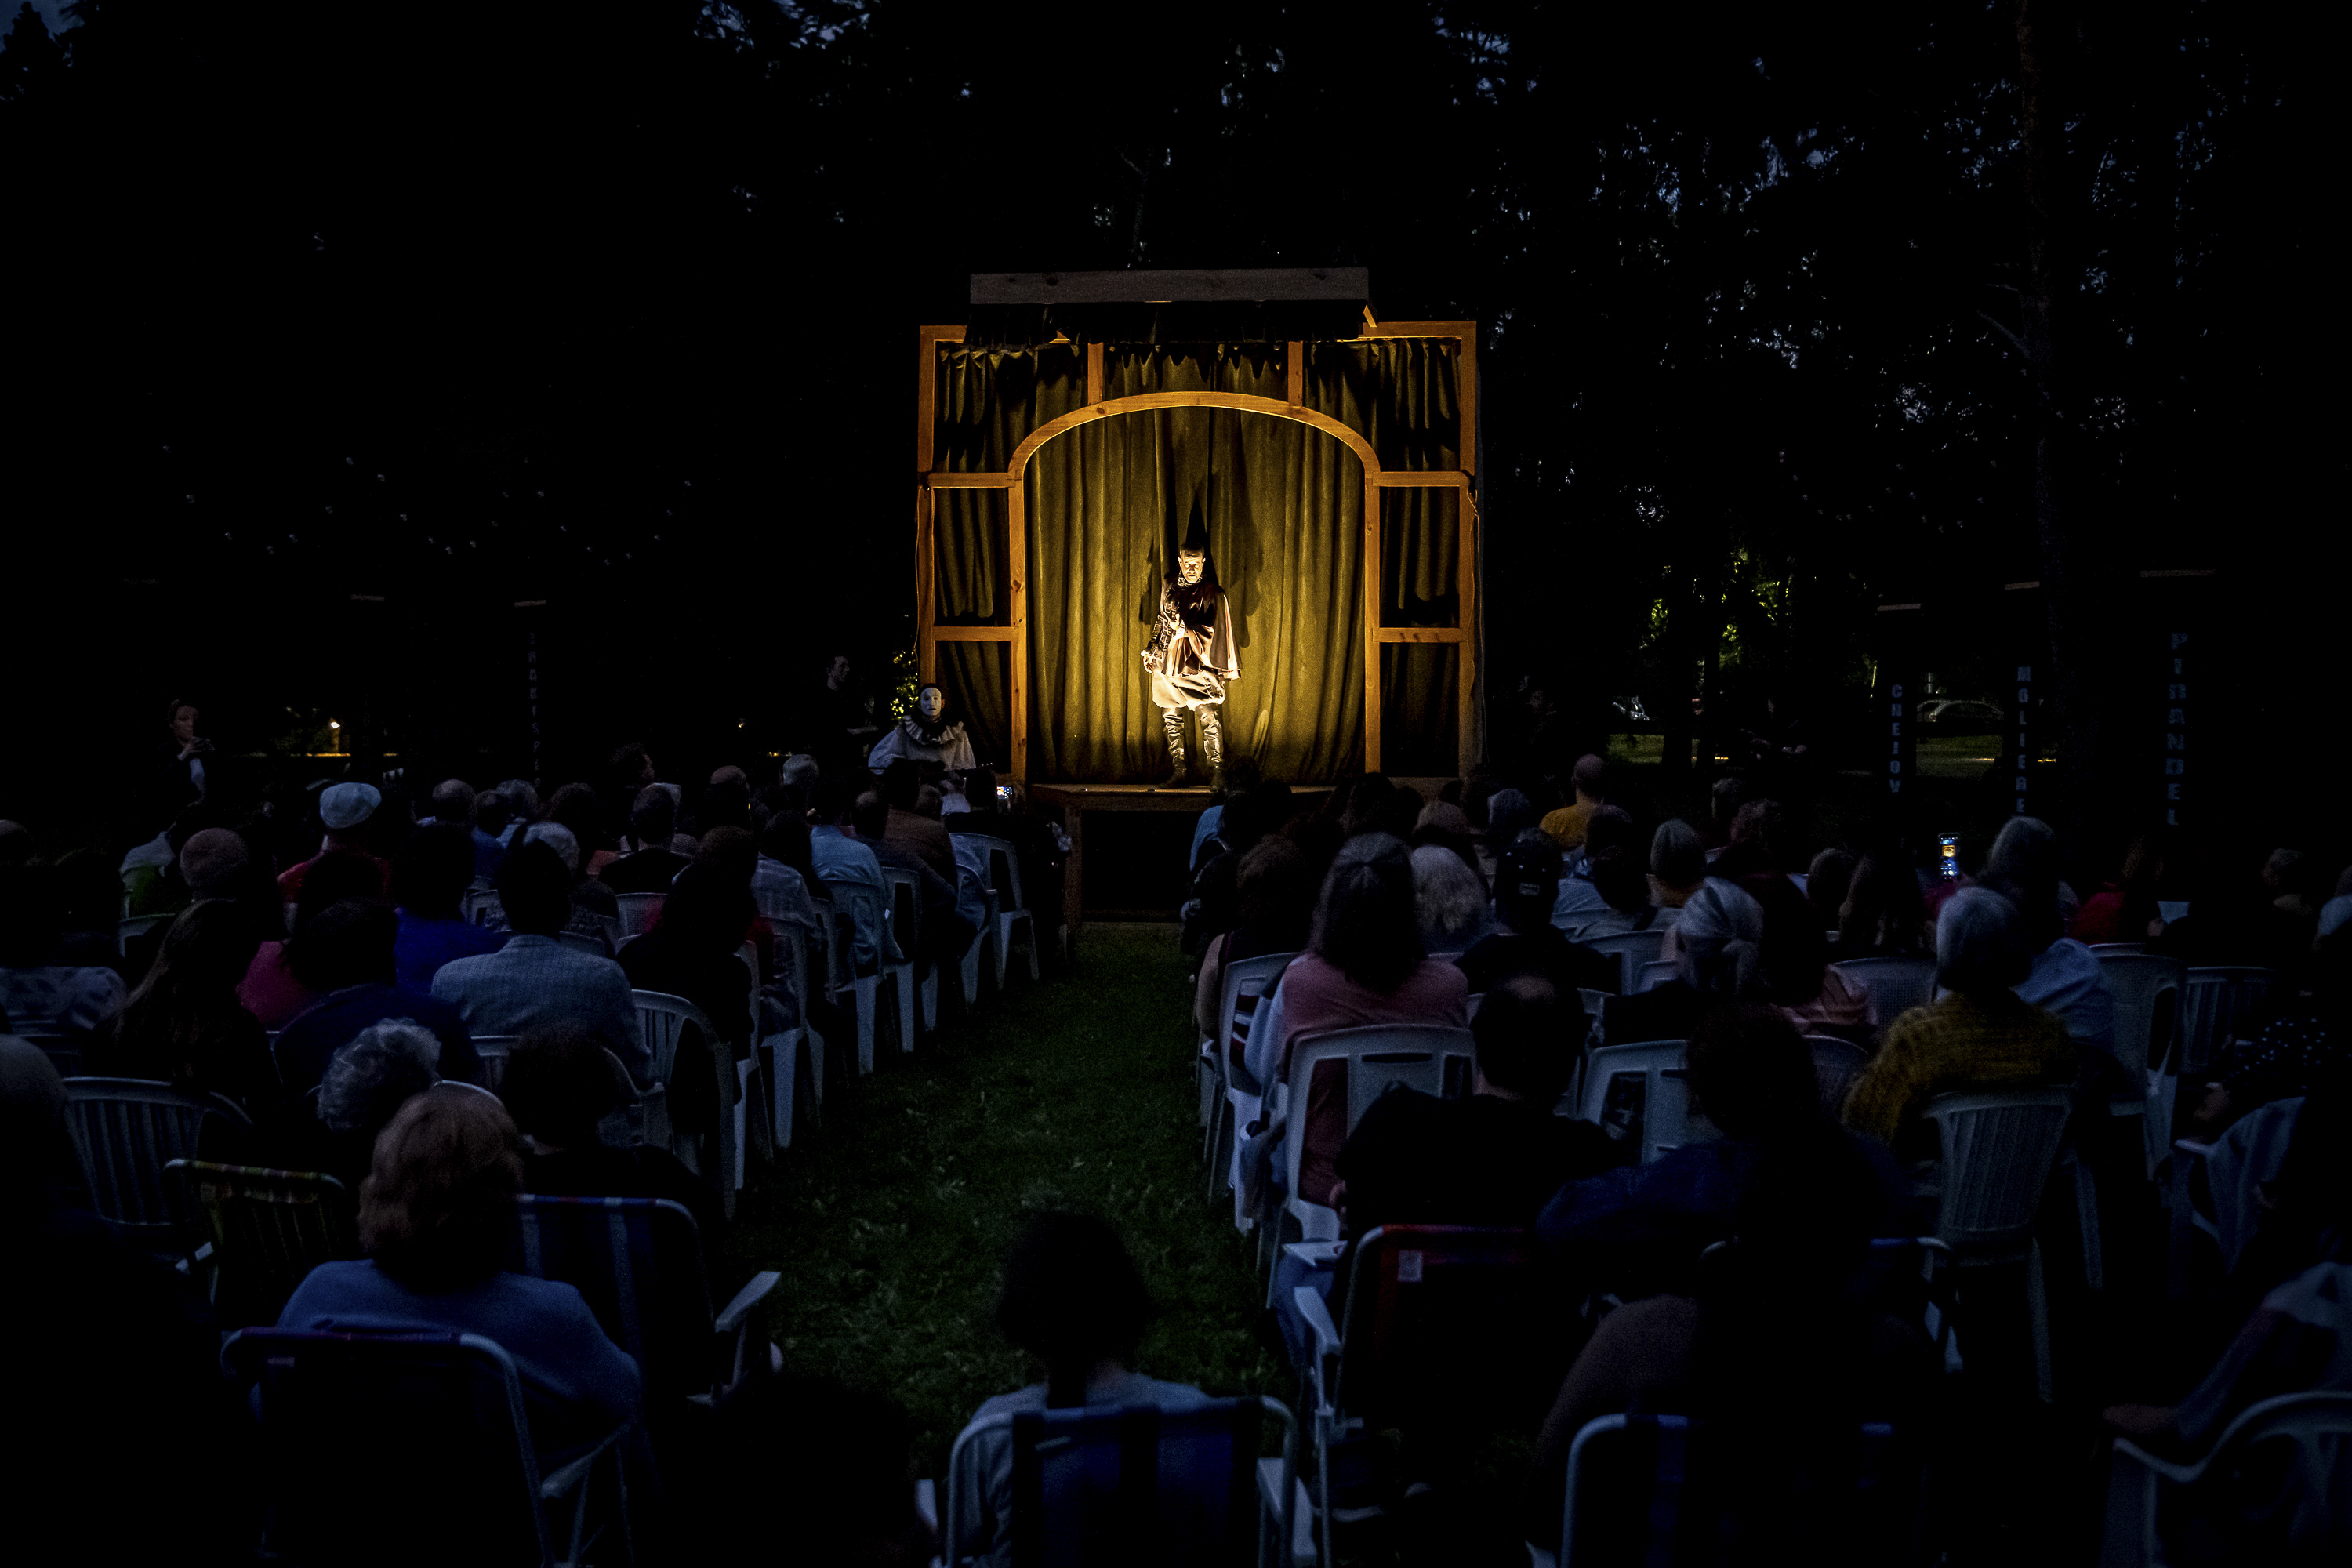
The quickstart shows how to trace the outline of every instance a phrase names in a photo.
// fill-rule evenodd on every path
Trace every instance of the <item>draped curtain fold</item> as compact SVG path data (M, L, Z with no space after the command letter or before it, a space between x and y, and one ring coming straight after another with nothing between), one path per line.
M1225 703L1228 755L1252 755L1269 776L1323 783L1363 765L1363 571L1376 571L1384 625L1450 625L1458 605L1456 491L1382 489L1381 560L1363 561L1364 472L1352 452L1336 438L1293 421L1223 408L1150 409L1086 424L1038 449L1026 474L1031 775L1067 783L1137 781L1165 769L1158 716L1139 653L1149 637L1160 578L1196 513L1207 531L1213 565L1230 599L1242 672ZM1387 468L1451 468L1459 465L1454 349L1442 339L1309 345L1305 400L1365 435ZM1073 344L1032 351L945 348L940 360L938 466L961 471L999 471L1025 435L1082 404L1084 353ZM945 489L934 491L938 624L1003 625L1008 620L1005 491ZM1104 397L1192 390L1286 397L1286 368L1279 343L1108 346ZM1454 657L1384 658L1383 735L1392 772L1408 758L1451 756ZM1004 761L1009 737L1009 669L1003 645L940 642L940 674L983 758Z

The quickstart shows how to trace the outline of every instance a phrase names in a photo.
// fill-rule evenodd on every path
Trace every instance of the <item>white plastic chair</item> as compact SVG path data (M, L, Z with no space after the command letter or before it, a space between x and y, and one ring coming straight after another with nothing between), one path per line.
M1261 998L1297 953L1283 952L1230 962L1222 969L1218 1037L1203 1044L1202 1062L1214 1087L1204 1140L1205 1183L1213 1196L1220 1165L1230 1166L1229 1146L1245 1118L1255 1119L1263 1090L1254 1091L1234 1081L1230 1052L1235 1040L1244 1040Z
M875 1071L877 1016L890 949L885 941L875 973L862 975L856 973L856 929L864 921L870 920L886 939L887 909L876 890L848 883L835 884L832 900L819 908L831 910L831 918L825 921L831 937L826 945L826 998L838 1004L843 995L851 996L855 1009L858 1071L863 1076Z
M1657 961L1666 927L1654 925L1649 929L1590 939L1580 944L1594 952L1617 958L1620 965L1619 994L1633 994L1635 979L1644 966Z
M1646 993L1675 978L1677 966L1674 961L1660 961L1654 960L1640 963L1633 980L1633 994Z
M177 917L173 912L125 917L118 921L117 933L118 952L126 954L132 941L159 927L170 925Z
M988 835L964 834L956 837L971 840L986 851L989 862L988 881L1000 896L996 960L998 988L1002 989L1015 931L1020 931L1026 951L1031 980L1037 981L1041 973L1038 943L1034 917L1023 892L1017 850L1012 842Z
M2133 944L2105 944L2094 948L2112 999L2115 1054L2137 1098L2118 1097L2109 1103L2110 1115L2142 1117L2147 1174L2151 1176L2169 1138L2169 1099L2159 1096L2155 1087L2158 1075L2170 1070L2187 987L2187 967L2177 960L2141 952ZM2152 1100L2158 1108L2158 1115L2149 1115Z
M1902 1013L1928 1003L1934 994L1936 964L1928 958L1871 957L1837 961L1829 966L1866 992L1880 1037Z
M966 858L961 846L972 836L957 835L960 898L972 895L985 905L986 912L978 933L967 947L958 967L961 990L967 1014L977 1007L980 999L982 975L990 952L1002 951L998 927L1002 902L988 880L985 853L979 854L981 864L977 867ZM1002 973L1001 960L996 966L996 972Z
M788 992L795 1001L799 1024L761 1036L754 1052L769 1079L772 1140L777 1150L790 1148L792 1140L799 1060L804 1053L809 1064L813 1092L820 1108L823 1100L824 1053L810 1020L810 959L806 935L798 924L782 921L772 922L771 952L772 987Z
M494 1094L499 1093L510 1052L519 1036L477 1036L470 1037L470 1042L482 1064L485 1088Z
M2201 1073L2210 1067L2244 1024L2252 1020L2267 1000L2276 975L2271 969L2249 966L2210 966L2186 969L2186 986L2180 1008L2179 1053L2176 1077Z
M657 892L643 893L619 893L614 896L623 937L641 934L649 929L663 905L667 895Z
M2072 1095L2063 1089L1946 1094L1930 1100L1924 1114L1937 1126L1942 1153L1937 1234L1958 1268L2024 1261L2038 1394L2045 1404L2053 1398L2047 1304L2042 1252L2034 1234L2035 1221L2074 1110Z
M1639 1074L1643 1078L1643 1121L1637 1134L1641 1162L1650 1163L1686 1142L1718 1138L1719 1132L1691 1107L1683 1068L1687 1041L1674 1039L1596 1047L1586 1053L1579 1088L1574 1092L1573 1113L1600 1125L1612 1079L1622 1074Z
M1366 1110L1393 1085L1400 1084L1435 1096L1444 1092L1448 1058L1456 1058L1466 1067L1474 1056L1473 1036L1468 1029L1428 1025L1374 1025L1303 1036L1292 1042L1290 1068L1284 1089L1283 1110L1286 1123L1278 1152L1286 1174L1278 1210L1269 1184L1265 1233L1279 1239L1333 1240L1341 1235L1337 1210L1302 1199L1298 1190L1312 1079L1317 1065L1329 1060L1344 1065L1348 1080L1346 1131L1351 1133ZM1279 1237L1285 1218L1297 1222L1301 1234L1296 1237Z
M2224 1518L2234 1537L2242 1520L2245 1478L2252 1473L2276 1479L2277 1491L2259 1500L2274 1510L2265 1522L2283 1527L2284 1540L2264 1540L2263 1547L2287 1551L2279 1561L2319 1563L2352 1561L2352 1512L2343 1501L2352 1494L2352 1392L2315 1391L2284 1395L2252 1405L2233 1419L2202 1456L2186 1463L2160 1458L2125 1438L2114 1441L2100 1568L2150 1568L2170 1561L2157 1527L2166 1492L2189 1491L2164 1512L2174 1519L2194 1512L2201 1500L2194 1489L2212 1478L2212 1501L2231 1510ZM2259 1463L2249 1462L2255 1448L2263 1445L2291 1447L2293 1462L2281 1463L2274 1451Z
M678 1044L684 1027L690 1023L701 1032L714 1065L720 1108L715 1133L715 1163L723 1210L730 1219L733 1216L739 1165L735 1155L736 1117L731 1110L738 1083L730 1049L704 1013L687 998L653 991L634 990L633 997L644 1042L654 1063L656 1079L665 1090L660 1138L656 1140L649 1124L648 1142L659 1142L706 1176L712 1173L700 1152L679 1147L667 1110L667 1089L674 1081Z
M478 889L468 891L465 898L465 912L468 924L493 931L506 930L508 925L501 897L494 890Z
M2169 1197L2169 1296L2177 1300L2189 1292L2194 1233L2203 1232L2219 1248L2223 1272L2233 1269L2258 1226L2256 1188L2278 1178L2305 1099L2298 1096L2264 1104L2242 1116L2210 1143L2185 1139L2174 1143ZM2211 1208L2210 1215L2198 1209L2193 1200L2201 1167Z
M1870 1056L1859 1047L1839 1037L1825 1036L1807 1036L1803 1037L1811 1052L1819 1092L1824 1110L1833 1119L1838 1118L1846 1094L1853 1081L1868 1065Z
M927 1032L936 1030L939 980L936 966L918 979L917 971L922 942L920 880L912 869L884 865L882 872L890 904L890 930L898 961L887 965L896 984L902 1053L915 1049L917 1005L920 1005L920 1028Z

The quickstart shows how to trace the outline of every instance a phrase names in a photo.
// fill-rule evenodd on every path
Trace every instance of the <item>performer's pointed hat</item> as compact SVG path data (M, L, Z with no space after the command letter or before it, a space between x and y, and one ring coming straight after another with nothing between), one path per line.
M1209 542L1201 503L1196 500L1193 503L1187 529L1181 548L1181 552L1205 554L1209 548Z

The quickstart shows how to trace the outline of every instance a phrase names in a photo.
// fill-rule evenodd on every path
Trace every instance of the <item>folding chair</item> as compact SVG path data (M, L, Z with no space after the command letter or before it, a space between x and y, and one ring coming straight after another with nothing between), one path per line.
M1767 1519L1745 1520L1727 1487L1752 1460L1719 1446L1711 1426L1677 1414L1643 1414L1600 1416L1579 1430L1570 1446L1558 1558L1531 1544L1537 1562L1564 1568L1611 1568L1633 1563L1731 1563L1770 1560L1785 1553L1793 1561L1867 1562L1896 1565L1924 1561L1921 1520L1925 1477L1919 1445L1903 1441L1886 1423L1861 1424L1853 1445L1811 1445L1790 1455L1804 1460L1805 1471L1768 1493L1774 1514ZM1790 1538L1790 1520L1802 1520L1803 1539Z
M171 925L178 916L174 913L124 917L117 922L117 937L118 952L127 955L131 942L156 928Z
M476 1036L471 1037L471 1042L483 1065L484 1086L493 1093L499 1093L509 1054L520 1036Z
M1397 1083L1434 1096L1443 1093L1449 1058L1467 1064L1473 1057L1473 1037L1468 1029L1421 1025L1374 1025L1307 1035L1294 1040L1282 1110L1286 1125L1278 1151L1286 1176L1278 1199L1272 1184L1266 1184L1262 1233L1275 1241L1337 1239L1341 1233L1336 1210L1301 1198L1298 1189L1311 1086L1316 1068L1325 1062L1340 1063L1348 1078L1347 1131L1351 1132L1371 1103ZM1297 1237L1282 1235L1295 1224Z
M1531 1234L1522 1230L1432 1226L1393 1226L1371 1229L1357 1239L1349 1268L1343 1322L1334 1323L1327 1299L1310 1285L1294 1289L1292 1304L1307 1326L1312 1351L1304 1385L1311 1396L1312 1497L1321 1563L1332 1563L1333 1521L1352 1505L1333 1496L1333 1450L1359 1433L1393 1429L1439 1430L1480 1422L1528 1428L1565 1368L1551 1368Z
M487 1337L459 1333L335 1333L247 1328L226 1342L222 1361L241 1388L257 1395L268 1518L262 1557L268 1561L385 1565L445 1561L461 1542L467 1561L530 1563L558 1568L583 1562L607 1526L618 1529L625 1557L630 1553L622 1425L558 1468L543 1473L530 1437L520 1375L509 1352ZM600 1489L609 1500L591 1512Z
M1619 994L1632 994L1637 975L1646 964L1656 962L1666 928L1654 926L1650 929L1591 939L1579 944L1593 952L1616 958L1620 965Z
M1208 1115L1203 1152L1208 1193L1213 1196L1216 1174L1240 1124L1239 1114L1244 1108L1254 1118L1264 1087L1237 1081L1232 1072L1232 1056L1245 1047L1259 1001L1297 953L1287 952L1230 962L1222 969L1218 1037L1202 1045L1198 1068L1213 1094L1207 1103Z
M2160 1126L2150 1131L2168 1141L2175 1131L2179 1085L2186 1080L2193 1096L2204 1080L2203 1075L2235 1037L2242 1026L2254 1018L2266 1002L2275 977L2273 970L2247 965L2188 968L2179 1010L2178 1047L2157 1087Z
M937 1029L938 976L935 965L917 978L917 968L923 963L920 882L914 871L906 868L885 866L882 871L890 903L892 932L904 963L894 970L902 1029L901 1052L912 1052L916 1043L916 1003L920 1000L920 1028L927 1032Z
M1829 966L1866 992L1880 1037L1898 1016L1912 1008L1928 1004L1934 996L1936 963L1928 958L1874 957L1837 961Z
M2131 943L2094 947L2113 1002L2114 1052L2137 1096L2118 1096L2108 1104L2110 1115L2141 1117L2147 1174L2152 1177L2169 1139L2169 1098L2158 1099L2157 1115L2148 1114L2157 1074L2176 1070L2172 1055L2187 987L2187 967L2178 960L2143 952Z
M1000 897L996 953L997 986L1002 990L1014 931L1021 931L1026 950L1031 978L1034 983L1041 977L1038 941L1033 913L1023 894L1017 850L1009 841L988 835L967 834L957 837L971 840L988 854L989 882Z
M219 1116L242 1128L252 1124L242 1110L217 1095L186 1096L166 1083L125 1079L75 1078L65 1079L67 1121L79 1155L94 1208L119 1239L160 1255L184 1256L184 1231L188 1216L176 1205L176 1182L165 1176L165 1167L174 1160L196 1158L201 1126L207 1116Z
M658 915L666 898L662 892L646 893L617 893L615 899L622 935L625 937L642 934L649 929Z
M810 1018L810 956L806 936L800 925L782 921L771 922L771 988L789 993L800 1019L796 1025L761 1036L755 1048L771 1087L772 1134L777 1149L791 1147L799 1063L804 1055L808 1062L814 1096L821 1108L823 1097L824 1050Z
M1840 1115L1845 1096L1854 1079L1867 1067L1869 1055L1853 1043L1834 1037L1805 1036L1805 1041L1811 1052L1822 1109L1834 1120Z
M669 1089L675 1077L677 1055L682 1028L690 1022L702 1031L705 1040L718 1046L715 1031L700 1010L686 999L660 993L635 991L633 995L639 1029L653 1065L653 1085L639 1090L638 1098L644 1108L643 1142L671 1151L700 1171L696 1150L679 1147L669 1111ZM723 1048L711 1051L714 1058L725 1055ZM722 1087L720 1100L723 1107L727 1099ZM728 1124L730 1119L722 1115L721 1125Z
M2158 1458L2125 1438L2113 1442L2100 1568L2151 1568L2171 1562L2158 1522L2201 1536L2208 1544L2229 1542L2231 1562L2318 1563L2352 1561L2352 1511L2343 1500L2352 1496L2352 1393L2314 1390L2264 1400L2240 1413L2200 1458L2185 1463Z
M211 1292L216 1321L230 1324L271 1324L310 1269L319 1264L360 1257L354 1196L332 1175L174 1159L165 1166L166 1176L177 1185L185 1212L194 1216L205 1238L196 1259L212 1265Z
M1231 1568L1287 1561L1298 1436L1296 1415L1277 1400L1245 1395L1186 1408L1087 1406L999 1415L974 1423L959 1435L950 1452L942 1528L944 1568L963 1568L992 1555L999 1531L1009 1536L1013 1564L1179 1563ZM1007 1517L996 1519L991 1480L1008 1448L1011 1493ZM1282 1426L1281 1457L1260 1458L1264 1422L1271 1417ZM965 1540L967 1523L979 1525L982 1538Z
M524 1195L518 1198L517 1226L509 1265L520 1272L574 1285L612 1340L639 1363L651 1397L679 1399L714 1408L741 1391L751 1376L773 1370L770 1355L754 1353L756 1322L751 1312L782 1280L778 1270L760 1271L715 1317L711 1310L701 1241L690 1211L666 1198Z
M1944 1094L1930 1100L1924 1114L1937 1126L1941 1151L1941 1184L1937 1233L1958 1268L2025 1261L2027 1298L2039 1397L2046 1404L2053 1398L2047 1304L2042 1252L2033 1229L2074 1109L2072 1095L2063 1089Z
M1691 1110L1683 1065L1687 1041L1664 1040L1596 1047L1585 1053L1580 1087L1574 1091L1571 1113L1603 1126L1612 1079L1622 1076L1638 1076L1641 1080L1640 1120L1633 1131L1641 1163L1650 1163L1686 1142L1720 1136L1711 1124ZM1568 1112L1571 1103L1565 1101L1559 1109Z
M1675 979L1677 964L1673 961L1650 961L1640 964L1633 979L1633 989L1634 994L1647 993L1660 984Z

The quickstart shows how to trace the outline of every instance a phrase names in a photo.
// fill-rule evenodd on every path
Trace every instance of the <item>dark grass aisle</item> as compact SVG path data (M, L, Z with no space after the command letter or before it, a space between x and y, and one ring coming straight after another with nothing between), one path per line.
M1033 987L1016 963L1003 996L984 995L975 1019L943 994L940 1030L910 1056L887 1056L872 1078L834 1074L820 1125L805 1129L772 1169L754 1163L725 1253L731 1280L763 1267L782 1271L768 1324L791 1369L886 1394L911 1415L926 1474L942 1475L953 1436L981 1401L1029 1380L1025 1360L998 1335L991 1321L1000 1261L1022 1218L1037 1208L1060 1207L1097 1212L1122 1230L1159 1309L1138 1370L1224 1394L1256 1392L1294 1400L1286 1373L1253 1329L1258 1283L1241 1237L1202 1199L1190 1007L1171 926L1089 926L1072 972Z

